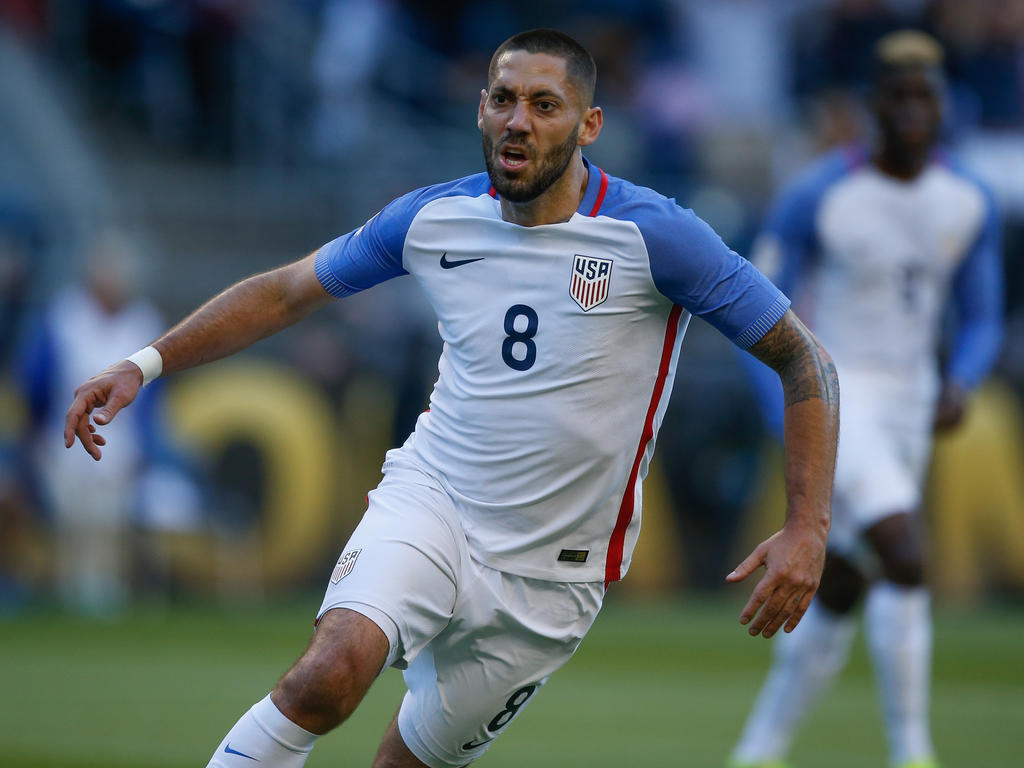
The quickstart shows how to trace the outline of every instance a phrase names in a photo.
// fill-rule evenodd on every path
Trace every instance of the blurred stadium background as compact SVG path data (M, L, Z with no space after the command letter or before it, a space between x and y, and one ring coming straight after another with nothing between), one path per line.
M1020 766L1019 726L1024 720L1024 610L1024 0L592 0L588 3L388 0L0 0L0 690L0 766L179 766L201 764L224 731L302 649L324 580L378 477L383 451L406 437L436 375L437 338L431 313L409 281L398 280L338 304L232 360L159 383L140 412L119 477L105 478L101 499L120 498L124 517L105 522L112 552L95 543L95 563L75 561L92 539L68 521L89 504L95 469L63 465L59 420L72 395L64 358L102 368L150 339L118 351L92 305L125 312L123 330L173 322L202 300L241 277L302 255L360 224L398 193L481 170L475 111L490 51L508 35L531 26L557 26L582 40L597 57L605 131L588 156L611 173L656 187L707 219L732 247L746 254L772 191L817 152L867 135L860 84L873 40L906 25L928 29L946 45L950 75L949 142L995 189L1006 217L1007 337L997 374L974 401L966 427L937 445L928 505L937 614L935 736L948 765ZM747 639L735 620L746 590L723 589L722 578L747 548L783 518L778 456L729 343L694 321L648 486L644 531L631 576L611 593L605 615L575 659L484 761L488 765L715 766L723 761L766 667L768 644ZM880 766L884 753L867 664L859 656L805 731L795 758L799 765ZM389 672L347 734L326 740L309 765L368 764L375 740L397 702L400 680Z

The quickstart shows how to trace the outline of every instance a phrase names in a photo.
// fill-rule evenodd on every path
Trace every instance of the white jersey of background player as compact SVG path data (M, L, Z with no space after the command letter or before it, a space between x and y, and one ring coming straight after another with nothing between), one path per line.
M754 257L759 267L798 298L802 315L832 355L845 388L834 505L845 513L834 515L829 547L849 552L859 532L893 510L915 509L920 503L923 474L929 457L935 412L943 379L972 390L990 369L1000 344L1002 295L999 212L988 190L947 155L937 152L917 178L909 182L888 176L871 163L866 148L854 147L832 153L811 167L782 195L772 211ZM938 353L942 325L951 299L957 330L944 371L940 371Z
M378 752L375 766L463 766L481 755L558 667L572 655L600 608L606 586L623 575L639 529L640 492L689 314L698 314L779 371L787 392L787 424L798 437L787 443L789 510L786 527L758 547L728 578L739 581L763 564L768 568L740 616L755 636L795 627L812 597L822 566L836 437L837 386L829 357L788 308L788 299L696 217L659 195L613 178L584 160L580 150L599 135L603 114L592 102L594 61L578 43L550 29L512 37L495 53L477 113L488 172L415 192L397 200L360 228L293 264L242 282L215 298L148 348L80 386L67 417L66 443L78 438L96 459L100 454L89 413L102 425L137 393L141 378L215 359L294 322L330 300L409 272L419 281L436 310L445 347L431 404L407 444L387 455L383 479L333 571L310 648L267 697L241 718L214 753L213 766L302 765L316 738L348 717L384 666L404 667L409 691Z
M888 369L901 386L926 394L935 390L939 373L937 357L941 319L952 289L961 327L947 375L973 387L984 373L996 348L990 335L993 317L998 320L1001 303L997 291L999 269L999 215L990 195L978 180L940 151L911 183L889 177L872 164L865 148L858 146L832 153L803 174L782 197L773 210L757 261L781 283L805 290L808 311L819 338L827 338L835 361L851 369L873 371ZM776 268L771 251L785 252L785 261Z
M920 531L916 519L934 428L953 425L962 415L966 393L978 384L995 360L1001 337L1002 291L999 214L986 188L934 148L941 116L938 44L919 33L897 33L879 42L875 98L880 141L873 155L861 147L835 152L812 166L783 193L770 214L758 250L757 262L795 297L815 332L832 353L844 387L829 552L820 590L799 631L777 643L775 663L732 758L736 766L773 766L785 755L800 719L847 659L854 627L851 611L866 590L869 644L880 683L891 763L896 766L924 768L935 765L927 717L931 635ZM952 304L957 328L944 369L940 371L937 351L946 310Z

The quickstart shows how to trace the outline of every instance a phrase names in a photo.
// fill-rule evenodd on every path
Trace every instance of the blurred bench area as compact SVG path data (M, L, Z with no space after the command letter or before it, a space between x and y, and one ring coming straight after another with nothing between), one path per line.
M774 190L812 157L828 148L866 137L861 83L872 44L884 32L913 25L933 32L948 48L950 143L996 191L1006 216L1007 336L997 375L974 399L966 427L938 443L928 502L934 585L949 600L1024 595L1024 0L592 0L587 3L473 0L0 0L0 614L58 600L73 610L101 616L116 614L133 600L210 596L251 604L296 589L319 589L377 480L384 451L407 437L436 377L439 344L432 312L409 279L400 279L338 303L236 358L158 382L110 428L108 454L100 464L62 446L63 415L77 382L139 348L207 297L243 277L301 256L364 222L389 200L413 188L482 170L476 111L490 53L507 36L532 26L556 26L579 38L596 55L605 131L587 156L613 174L653 186L703 216L733 248L746 254ZM750 544L782 520L780 455L762 425L752 391L729 344L697 320L691 326L646 495L644 535L625 591L714 590Z

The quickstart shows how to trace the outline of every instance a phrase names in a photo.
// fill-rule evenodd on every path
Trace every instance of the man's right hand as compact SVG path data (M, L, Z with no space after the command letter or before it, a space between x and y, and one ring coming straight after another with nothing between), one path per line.
M101 426L108 424L121 409L133 402L143 383L142 370L129 360L123 360L92 377L76 389L74 399L66 414L64 437L66 447L71 448L77 436L85 451L97 461L101 459L100 446L104 446L106 441L96 430L95 424Z

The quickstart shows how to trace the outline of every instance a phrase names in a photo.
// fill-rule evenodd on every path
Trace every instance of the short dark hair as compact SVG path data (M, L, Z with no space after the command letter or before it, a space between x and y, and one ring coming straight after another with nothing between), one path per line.
M498 60L506 51L523 50L529 53L544 53L564 59L566 63L566 73L577 90L582 108L591 107L596 83L596 65L592 56L581 44L571 37L559 31L548 28L539 28L516 34L505 41L496 49L491 59L488 70L488 86L492 82L496 74Z

